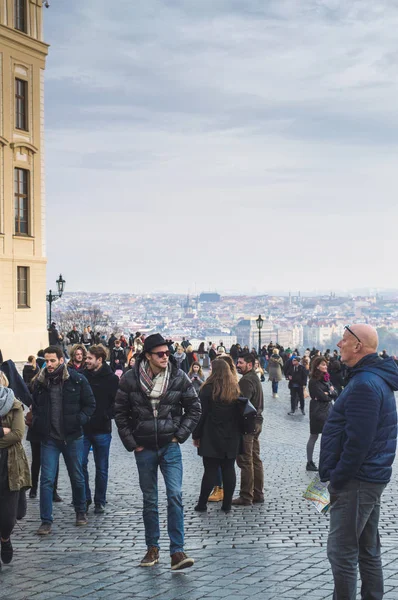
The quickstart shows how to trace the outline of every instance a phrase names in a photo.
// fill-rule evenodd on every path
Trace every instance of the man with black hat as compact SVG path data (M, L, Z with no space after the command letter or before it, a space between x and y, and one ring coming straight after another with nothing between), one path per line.
M128 451L134 451L139 475L140 488L143 494L143 515L147 548L147 553L140 563L142 567L154 566L159 560L159 541L158 490L157 486L158 466L161 470L165 481L168 505L168 529L172 570L179 570L192 566L195 561L184 553L184 521L182 499L182 462L180 444L185 442L194 429L199 420L201 411L200 403L191 381L183 371L178 369L165 340L160 334L152 334L145 339L143 350L138 358L134 367L121 378L115 404L115 419L121 440Z

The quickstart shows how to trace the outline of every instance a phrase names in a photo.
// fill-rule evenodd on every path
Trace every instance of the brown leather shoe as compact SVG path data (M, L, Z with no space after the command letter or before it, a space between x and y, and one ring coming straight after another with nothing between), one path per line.
M146 554L142 560L141 561L140 566L143 567L148 567L153 566L159 562L159 548L154 546L150 546L152 547L149 547Z
M171 569L174 570L179 570L187 568L193 566L194 562L194 559L190 558L183 552L177 552L171 555Z
M235 506L251 506L252 504L252 502L246 500L241 497L238 497L232 500L232 505Z

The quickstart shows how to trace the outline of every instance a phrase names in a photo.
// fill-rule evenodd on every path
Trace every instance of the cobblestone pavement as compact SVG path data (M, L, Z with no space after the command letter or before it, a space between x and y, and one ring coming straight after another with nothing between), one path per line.
M328 518L317 513L301 496L311 477L305 470L305 446L309 431L308 416L288 417L287 412L290 405L286 381L281 384L280 399L272 399L268 381L265 385L265 422L261 438L261 450L265 468L266 504L235 509L228 515L221 514L218 503L211 505L207 514L197 514L193 509L198 496L203 467L190 440L183 445L186 551L195 558L195 567L182 572L171 572L166 529L166 504L162 479L160 484L161 548L161 562L153 568L141 569L137 566L145 550L140 494L134 456L123 449L116 432L112 443L107 512L104 516L89 515L89 525L85 528L76 528L69 484L64 463L61 459L59 492L65 501L54 506L53 534L42 539L35 535L39 522L38 500L28 500L28 516L16 526L13 538L15 557L12 563L0 570L0 597L9 600L70 600L78 598L119 600L135 598L165 600L193 600L230 597L234 600L290 600L310 597L315 600L331 598L333 586L326 550ZM396 475L383 496L381 527L386 593L385 598L398 600L398 512L396 499Z

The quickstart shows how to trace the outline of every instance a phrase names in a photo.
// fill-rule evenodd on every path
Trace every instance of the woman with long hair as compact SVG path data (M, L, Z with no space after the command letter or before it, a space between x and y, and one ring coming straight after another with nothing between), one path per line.
M191 366L190 371L189 369L188 375L194 387L197 394L198 394L201 387L205 380L205 377L202 370L200 363L196 361L194 361Z
M322 356L316 356L312 360L309 384L309 393L311 398L310 405L310 436L307 445L307 460L306 471L319 471L313 460L313 455L315 444L323 430L323 427L328 417L332 406L332 401L338 396L330 382L330 377L328 371L328 365L326 359Z
M235 461L241 449L241 416L238 401L240 390L237 380L232 374L228 364L223 359L217 359L212 362L212 373L203 385L200 391L200 397L202 408L201 418L193 434L193 443L198 449L198 454L203 457L204 472L199 500L195 510L204 513L207 509L207 502L217 476L217 469L221 467L224 490L224 497L221 509L228 513L231 509L232 499L236 484Z
M15 398L13 391L8 387L9 383L5 374L0 371L0 535L1 541L0 560L5 564L10 563L13 557L13 549L10 537L17 519L17 515L20 492L31 485L30 475L28 462L22 445L22 441L25 429L23 408L21 402Z
M272 392L273 398L278 398L278 387L279 383L283 378L283 359L279 355L279 349L275 347L272 351L272 354L269 359L268 368L269 380L272 384Z
M39 371L39 367L37 365L36 358L33 354L28 357L28 362L24 364L22 375L24 382L27 384L28 388L33 378L37 375Z

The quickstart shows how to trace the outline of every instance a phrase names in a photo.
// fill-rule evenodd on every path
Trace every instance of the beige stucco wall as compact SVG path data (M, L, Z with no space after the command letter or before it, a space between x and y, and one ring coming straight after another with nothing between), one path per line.
M25 360L29 354L34 354L47 344L48 337L46 329L46 268L45 243L44 154L44 81L43 74L48 48L42 41L42 0L27 0L27 34L14 30L14 0L0 0L0 214L0 346L4 359L11 358L17 361ZM15 236L14 223L14 170L15 166L30 170L30 230L28 236ZM15 128L14 83L16 77L28 81L28 133ZM17 266L30 267L30 308L17 309Z

